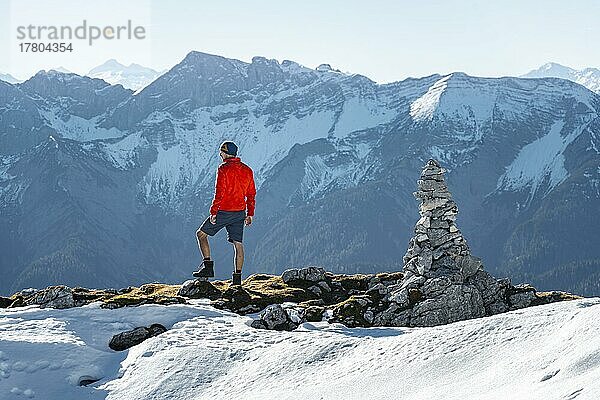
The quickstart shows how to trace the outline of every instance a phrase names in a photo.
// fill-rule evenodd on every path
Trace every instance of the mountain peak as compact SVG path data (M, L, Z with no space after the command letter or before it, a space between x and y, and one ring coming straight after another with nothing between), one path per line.
M279 62L275 59L267 59L266 57L260 56L254 56L252 59L252 64L260 64L275 65L279 65Z
M600 93L600 70L590 67L578 70L552 62L550 62L543 65L539 68L531 71L520 77L527 78L547 78L549 77L560 78L572 81L586 87L596 93Z
M126 66L120 63L115 59L110 59L108 60L102 64L90 70L88 74L92 74L107 70L122 69L126 68Z
M534 78L549 77L556 77L565 79L569 79L572 74L576 72L575 70L569 67L556 63L552 62L548 62L537 69L531 71L523 76L524 77Z
M328 72L333 71L333 69L330 64L324 63L323 63L316 67L316 69L317 71L322 72Z
M208 62L214 63L217 62L221 63L226 62L230 62L234 60L218 55L197 51L190 51L185 57L178 65L185 64L204 64Z
M41 70L21 84L25 86L29 82L35 82L41 80L55 80L63 82L71 81L76 80L91 80L91 78L81 76L75 73L69 72L65 72L54 69L48 70Z

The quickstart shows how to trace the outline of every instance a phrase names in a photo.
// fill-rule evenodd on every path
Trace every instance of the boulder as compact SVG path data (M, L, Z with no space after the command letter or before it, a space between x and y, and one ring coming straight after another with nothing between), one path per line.
M279 304L273 304L266 307L259 315L259 319L252 322L251 326L260 329L265 329L281 331L285 330L290 331L296 329L303 321L299 318L295 323L286 310Z
M184 297L195 299L202 298L206 298L212 300L216 300L222 296L222 292L212 284L208 281L194 280L189 280L184 282L180 289L178 290L177 295Z
M24 298L25 305L38 305L42 308L53 308L62 309L74 307L82 304L78 304L73 297L73 290L69 287L60 285L62 286L52 286L42 290L37 291L30 296Z
M456 257L458 266L460 267L463 278L463 280L473 275L478 271L483 269L483 264L480 258L474 257L469 254L464 256L460 256Z
M259 311L262 307L259 306L257 300L253 301L251 294L242 286L231 286L222 293L222 297L213 302L214 307L225 309L242 314L245 314Z
M485 310L480 292L473 288L465 285L451 285L438 295L432 298L426 298L422 301L416 303L412 310L410 317L410 325L423 327L440 325L467 319L482 317L486 315Z
M118 351L122 351L139 344L148 339L168 331L165 327L159 324L153 324L148 327L138 327L132 330L123 332L113 336L109 343L109 347L113 350Z

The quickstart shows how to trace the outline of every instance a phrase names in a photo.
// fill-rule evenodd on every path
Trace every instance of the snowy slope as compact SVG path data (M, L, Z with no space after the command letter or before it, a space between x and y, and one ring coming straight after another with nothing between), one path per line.
M555 122L547 134L521 148L517 156L507 168L505 173L498 179L497 190L515 191L522 190L530 191L530 201L544 181L548 181L546 193L553 189L568 177L568 172L565 167L565 152L568 146L582 133L586 130L594 118L586 116L581 118L584 123L577 128L563 136L561 132L565 124L561 121Z
M490 317L430 328L384 328L352 329L325 323L306 323L294 332L259 331L248 326L249 318L214 309L201 300L189 305L158 306L152 305L114 310L101 309L96 305L66 310L43 310L32 308L0 311L0 398L79 399L341 399L422 399L435 398L454 399L598 399L600 392L600 298L590 298L520 310ZM168 332L120 354L107 349L107 343L113 334L136 326L161 323L170 328ZM102 379L89 387L78 387L78 381L91 378Z

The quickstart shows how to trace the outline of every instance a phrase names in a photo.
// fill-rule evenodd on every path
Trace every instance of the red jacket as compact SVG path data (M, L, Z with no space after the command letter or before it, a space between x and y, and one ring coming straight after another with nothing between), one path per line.
M218 167L215 188L215 193L210 210L210 215L216 215L218 210L227 211L238 211L247 210L247 216L253 216L255 207L255 198L256 192L252 169L242 162L239 157L231 157L225 159L223 163Z

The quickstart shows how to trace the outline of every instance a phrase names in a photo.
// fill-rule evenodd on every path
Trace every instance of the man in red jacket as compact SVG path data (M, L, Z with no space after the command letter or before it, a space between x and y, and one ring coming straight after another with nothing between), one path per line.
M252 223L255 207L255 198L256 192L252 169L242 162L237 155L238 148L232 141L225 141L220 148L220 156L224 162L218 167L214 196L210 210L210 215L203 223L196 233L198 242L203 259L199 269L192 274L196 277L214 277L214 263L211 258L208 236L213 236L225 226L228 235L226 239L234 245L234 269L232 281L233 285L241 285L241 275L244 259L244 248L242 243L244 226Z

